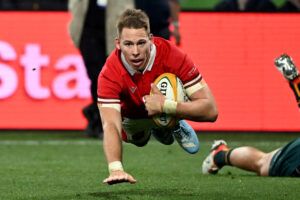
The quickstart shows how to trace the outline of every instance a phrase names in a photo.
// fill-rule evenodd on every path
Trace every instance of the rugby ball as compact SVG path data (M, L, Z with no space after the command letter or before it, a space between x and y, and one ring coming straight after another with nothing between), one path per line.
M158 88L163 95L168 99L173 100L179 102L187 101L187 98L185 90L181 81L175 74L169 73L164 73L155 79L154 83ZM163 114L153 116L152 118L155 124L160 128L170 129L171 128L175 126L178 120L176 117L165 113L161 113Z

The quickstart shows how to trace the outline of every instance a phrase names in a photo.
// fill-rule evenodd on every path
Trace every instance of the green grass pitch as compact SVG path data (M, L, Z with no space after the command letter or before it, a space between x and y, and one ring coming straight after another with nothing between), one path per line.
M215 5L222 1L220 0L182 0L178 2L180 2L181 8L183 10L205 10L209 11L214 9ZM282 5L285 1L286 0L272 0L273 3L278 7Z
M296 178L285 178L257 177L255 174L228 167L224 168L218 176L206 176L201 174L201 164L208 152L213 140L223 138L233 147L241 145L251 145L267 151L280 147L292 139L300 136L300 134L256 134L252 133L246 134L226 134L200 133L199 137L202 146L200 152L194 155L188 155L175 143L169 146L164 146L153 139L142 149L129 144L124 144L124 161L125 169L133 175L138 181L135 185L123 184L109 186L102 184L102 180L107 177L107 167L102 148L102 142L94 139L85 138L81 132L69 132L65 133L45 132L2 132L0 134L0 200L53 200L78 199L87 200L92 199L137 200L146 199L173 200L206 199L273 199L299 199L300 193L300 180Z

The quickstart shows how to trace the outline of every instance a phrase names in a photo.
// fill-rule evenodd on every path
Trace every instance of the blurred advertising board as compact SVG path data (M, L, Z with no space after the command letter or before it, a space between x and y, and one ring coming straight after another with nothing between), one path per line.
M216 98L219 110L219 117L216 123L191 123L198 130L227 131L233 130L240 131L300 131L300 113L288 84L274 66L274 59L282 53L287 53L292 56L296 64L300 68L300 51L299 47L300 35L300 14L270 14L236 13L183 12L180 16L180 29L182 36L181 48L189 54L198 66ZM81 130L87 124L81 112L82 108L90 102L89 83L82 59L77 50L73 45L68 34L68 23L71 16L66 12L0 12L0 21L0 129L67 129Z

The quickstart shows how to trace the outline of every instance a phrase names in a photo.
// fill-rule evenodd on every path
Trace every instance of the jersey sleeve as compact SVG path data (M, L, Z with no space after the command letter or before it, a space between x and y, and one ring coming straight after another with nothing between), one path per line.
M167 58L168 65L171 66L172 72L173 73L181 80L188 96L189 97L195 92L202 89L202 88L206 86L206 84L204 80L197 67L189 56L185 53L175 46L170 45L170 52L168 57Z
M117 73L113 70L108 70L110 66L107 65L109 64L105 64L103 68L103 69L99 75L98 80L98 87L97 91L98 99L97 99L99 107L110 107L120 111L121 105L120 106L120 101L121 87L120 82L116 81L121 79L118 77L118 73Z

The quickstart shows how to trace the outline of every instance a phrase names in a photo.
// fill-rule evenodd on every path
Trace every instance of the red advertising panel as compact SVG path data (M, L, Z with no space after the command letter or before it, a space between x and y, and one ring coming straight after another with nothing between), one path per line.
M212 90L217 100L219 111L219 117L216 123L210 124L208 123L194 124L197 129L210 130L249 130L258 131L262 130L267 131L300 131L300 113L292 92L287 83L274 66L274 59L281 54L284 53L291 55L300 69L300 50L299 46L300 36L300 14L270 14L238 13L184 13L180 18L182 26L181 29L183 36L183 47L192 57L199 66L199 68Z
M300 66L300 51L299 47L300 35L300 14L254 14L238 13L234 14L218 13L182 13L180 17L182 40L182 48L191 56L211 88L217 100L219 111L219 118L216 123L192 123L197 130L237 130L268 131L300 131L300 114L292 92L287 83L274 66L274 58L283 53L287 53L293 57L295 62ZM81 109L90 102L89 83L82 60L70 39L67 30L70 14L63 12L1 12L0 20L0 129L83 129L86 123L81 113Z
M86 123L81 113L82 107L90 102L89 83L86 74L84 65L81 58L71 42L67 30L67 26L70 16L64 12L44 12L40 13L32 12L2 12L0 15L0 87L0 128L5 129L80 129L84 127Z

